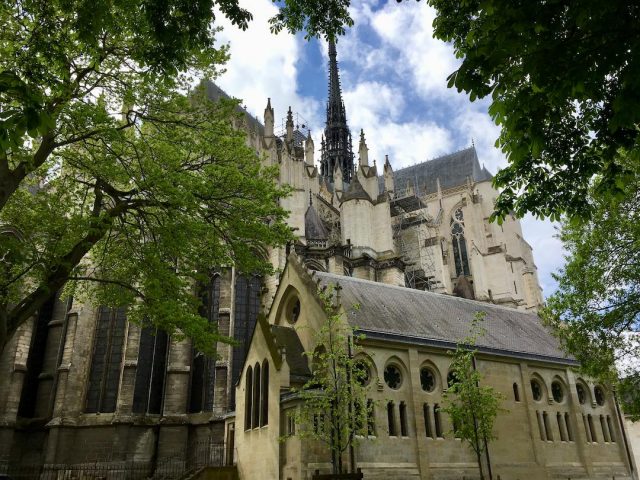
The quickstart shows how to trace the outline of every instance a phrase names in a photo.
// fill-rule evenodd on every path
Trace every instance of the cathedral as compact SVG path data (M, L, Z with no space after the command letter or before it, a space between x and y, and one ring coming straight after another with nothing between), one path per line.
M496 423L497 438L483 460L483 468L505 478L633 478L635 467L614 393L575 372L576 362L566 357L535 315L543 300L532 252L516 217L507 217L501 225L489 222L497 192L474 147L404 168L393 168L395 158L369 159L366 132L356 134L356 152L341 91L336 47L330 42L326 124L318 150L308 132L300 131L290 107L283 132L275 132L275 112L268 100L262 123L244 111L242 126L249 142L265 164L278 167L279 181L292 187L292 195L279 201L290 213L288 222L297 240L290 245L264 253L278 273L262 279L221 265L203 295L207 317L236 344L218 343L218 358L204 357L187 341L127 321L126 308L113 309L61 298L51 302L36 318L21 327L0 357L0 471L29 466L43 471L72 472L90 464L134 472L128 476L177 478L219 457L219 465L235 466L240 479L299 480L330 469L328 454L321 446L297 436L293 412L300 405L294 391L310 377L313 368L304 352L314 351L312 331L323 322L316 289L339 284L345 320L367 336L363 344L374 413L354 455L366 478L415 479L478 478L478 467L468 448L452 434L450 422L439 409L447 386L448 351L466 334L468 322L478 310L485 312L487 333L478 344L478 366L487 382L503 393L505 410ZM213 83L204 82L211 100L227 95ZM362 305L356 315L349 315L349 305Z

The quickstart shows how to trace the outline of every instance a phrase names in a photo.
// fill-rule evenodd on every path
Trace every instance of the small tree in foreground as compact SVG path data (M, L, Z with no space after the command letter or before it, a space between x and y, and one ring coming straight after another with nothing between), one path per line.
M452 383L444 394L445 404L442 410L449 415L453 424L453 431L456 436L466 442L476 456L481 479L485 479L483 471L481 458L486 449L489 442L497 438L493 433L494 422L500 409L500 403L503 397L490 386L479 386L482 376L475 367L476 340L485 333L481 325L486 312L477 312L471 324L470 334L460 342L454 352L449 352L453 359L450 371ZM491 471L488 478L492 478Z
M299 392L302 404L296 416L296 422L302 426L299 432L300 436L321 441L327 445L331 453L331 460L334 474L344 473L343 458L349 448L355 445L356 435L366 433L368 417L373 405L367 401L367 392L368 368L363 368L362 361L356 357L361 348L357 344L363 337L355 335L353 329L339 311L340 307L339 298L340 286L329 285L326 289L317 291L327 318L315 334L316 346L314 352L306 352L312 363L312 377Z

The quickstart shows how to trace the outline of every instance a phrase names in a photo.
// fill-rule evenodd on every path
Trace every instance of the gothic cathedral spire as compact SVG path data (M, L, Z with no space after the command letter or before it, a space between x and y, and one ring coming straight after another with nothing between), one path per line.
M325 141L321 154L321 175L333 182L333 172L337 165L342 171L343 181L349 183L354 173L354 158L352 147L351 133L347 124L345 107L342 98L335 43L333 39L329 39L329 88L326 115L326 123L324 135ZM342 190L342 185L338 186Z

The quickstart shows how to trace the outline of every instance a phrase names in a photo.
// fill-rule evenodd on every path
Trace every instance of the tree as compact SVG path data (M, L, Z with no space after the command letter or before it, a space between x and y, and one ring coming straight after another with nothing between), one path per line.
M558 289L547 301L542 317L553 328L564 348L578 360L585 373L607 384L617 386L625 412L640 419L640 282L640 156L637 152L632 155L621 155L626 161L625 167L635 172L634 179L625 185L622 197L600 197L595 200L592 219L565 220L562 224L560 237L567 252L567 263L555 277L558 282Z
M327 318L315 333L315 349L311 352L306 352L312 363L312 377L298 392L301 404L296 416L296 422L304 427L299 431L300 436L321 441L327 445L331 453L333 473L343 473L343 456L347 450L355 445L356 435L366 429L373 404L367 401L367 391L368 369L363 367L363 360L356 357L360 349L357 342L363 339L354 335L354 331L340 312L340 305L337 299L341 287L330 285L325 289L317 292Z
M241 137L229 127L230 105L212 106L201 95L183 96L199 78L212 78L226 58L226 47L215 47L215 8L243 30L253 16L235 0L135 0L118 3L104 0L31 0L0 3L0 228L0 259L0 351L16 328L48 302L69 280L91 284L68 287L99 294L95 301L113 303L136 301L130 308L130 318L144 318L172 331L199 337L199 347L209 346L212 333L185 292L204 276L202 269L234 262L239 268L264 270L268 265L247 252L262 246L282 244L288 238L277 199L287 191L276 187L274 172L261 169L254 154L243 146ZM334 35L335 23L320 23L317 15L300 25L301 16L285 10L278 17L280 24L309 29L314 34ZM301 2L322 9L334 2ZM167 297L167 292L177 295L173 303ZM106 288L93 289L95 282ZM294 10L297 2L286 3Z
M482 464L482 455L486 451L488 443L496 438L493 432L494 423L500 408L502 395L489 386L480 386L482 376L476 368L475 358L476 352L474 348L478 337L485 333L480 324L486 314L479 311L472 320L470 335L461 341L454 352L450 352L452 357L452 361L450 369L452 382L444 394L445 406L441 409L450 416L454 427L453 433L467 443L476 456L481 479L485 479ZM492 478L491 471L488 478Z
M507 156L509 165L496 174L494 185L503 189L496 202L494 217L502 218L513 210L520 217L527 212L559 220L561 214L588 216L592 206L584 200L590 191L621 195L633 172L617 161L619 148L630 150L640 148L640 48L640 4L630 0L596 1L545 0L523 1L501 0L466 1L428 0L437 10L433 36L452 43L457 57L462 58L461 66L449 76L449 86L468 93L473 100L491 95L490 116L502 128L497 144ZM591 181L598 173L598 186L591 191Z

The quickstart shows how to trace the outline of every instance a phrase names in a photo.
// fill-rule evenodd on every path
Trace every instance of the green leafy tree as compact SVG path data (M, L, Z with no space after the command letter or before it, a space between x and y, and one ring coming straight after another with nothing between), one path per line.
M542 316L553 328L565 349L579 361L584 372L608 384L617 385L625 412L640 419L640 172L640 156L637 152L633 155L621 155L626 161L625 167L635 172L633 179L625 185L622 197L598 197L594 202L593 216L589 220L579 219L563 221L560 237L567 252L567 263L557 275L558 289L548 300Z
M490 114L502 131L496 145L506 153L509 165L496 174L494 184L502 189L495 206L495 217L502 218L512 211L521 216L527 212L559 220L562 213L588 215L591 205L585 201L594 175L599 174L596 191L617 195L622 194L632 172L617 160L619 148L630 150L640 148L640 96L640 3L627 0L598 1L542 0L521 1L503 0L463 1L427 0L437 11L433 36L451 43L462 63L449 77L449 86L470 94L471 100L491 96Z
M213 78L226 57L226 47L215 46L216 11L244 30L253 16L235 0L137 0L112 2L104 0L30 0L0 3L0 259L0 350L14 331L71 280L70 292L98 294L96 301L111 305L131 302L130 319L148 319L165 328L199 338L199 346L205 348L214 334L198 315L193 284L203 280L210 266L234 264L240 268L260 271L269 268L255 256L256 249L285 242L284 213L276 203L287 191L276 187L274 172L263 169L231 124L232 105L213 106L200 95L183 96L199 78ZM321 22L318 13L329 4L319 1L289 2L278 16L278 24L293 30L306 27L314 35L334 35L338 24ZM306 21L300 15L314 14Z
M177 94L147 109L129 109L124 120L111 119L110 131L98 139L91 138L59 151L46 166L29 176L24 187L17 190L0 214L1 224L9 226L0 237L0 249L4 257L0 271L0 304L5 340L59 290L66 286L69 294L86 298L103 305L129 305L129 318L140 322L151 321L169 332L192 337L200 350L210 352L218 337L214 327L198 314L197 286L207 282L210 269L222 265L235 265L244 271L267 272L271 266L258 254L266 245L283 245L291 236L285 221L287 213L278 206L278 198L287 194L287 189L275 186L275 171L263 168L255 153L246 145L243 133L234 127L234 102L212 103L199 91L188 97ZM121 129L123 122L131 122L133 130Z
M448 414L453 424L453 433L467 443L476 456L481 479L485 479L482 464L482 456L486 451L488 443L496 438L493 432L495 420L500 410L502 395L489 386L479 386L483 376L476 370L475 357L476 353L475 346L478 338L484 334L484 330L481 325L485 312L478 312L472 321L470 335L461 341L454 352L450 352L452 357L452 361L450 369L452 381L444 394L445 404L442 410ZM490 471L488 478L492 478Z
M325 289L317 292L327 318L315 333L315 350L307 353L312 365L312 377L298 392L301 404L296 416L296 422L303 427L299 431L300 437L318 440L327 445L331 454L333 473L338 474L344 471L343 458L349 448L354 446L358 435L366 434L369 416L373 407L372 403L367 401L368 368L363 368L362 360L357 355L361 348L357 343L362 338L355 335L353 329L340 311L339 296L340 287L330 285Z

